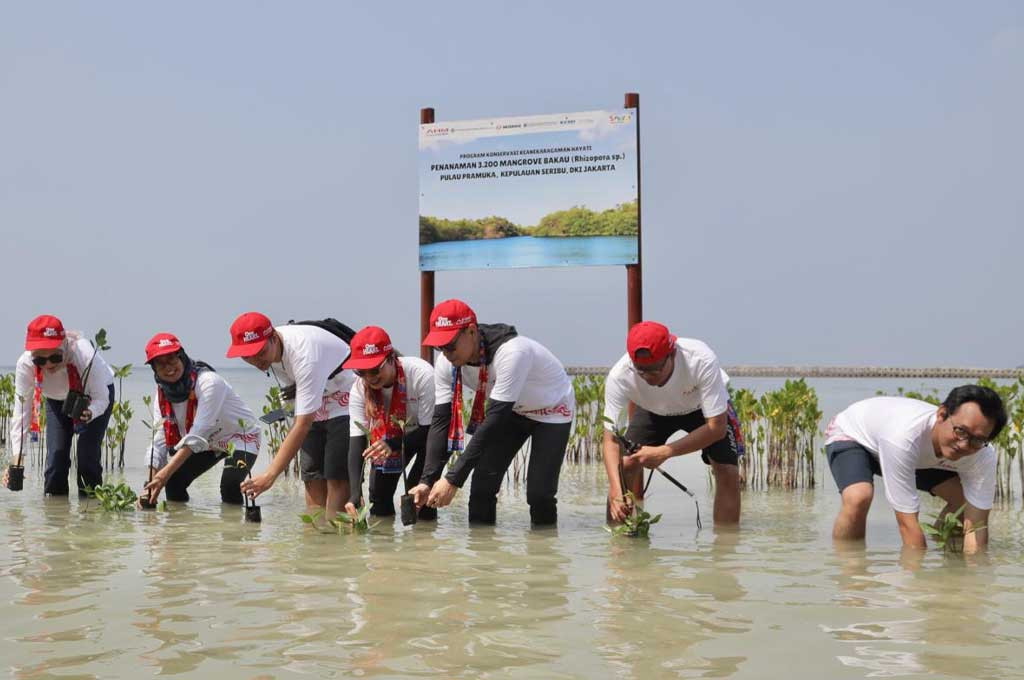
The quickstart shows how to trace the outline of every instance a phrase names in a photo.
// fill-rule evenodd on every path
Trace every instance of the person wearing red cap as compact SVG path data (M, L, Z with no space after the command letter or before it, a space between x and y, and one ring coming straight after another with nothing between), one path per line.
M678 338L660 323L646 321L632 326L627 337L627 352L613 367L606 378L605 391L603 454L609 481L608 514L613 521L622 521L629 512L622 484L639 499L643 497L642 468L656 469L670 457L701 451L704 462L710 465L715 478L714 519L717 525L739 523L740 507L738 459L743 453L743 443L738 423L729 401L725 375L714 352L704 343L696 339ZM626 439L641 446L636 452L623 457L609 421L619 423L630 403L635 405L626 434ZM670 443L666 443L670 436L681 430L688 434ZM625 480L620 478L620 469L624 470Z
M15 384L16 397L15 412L11 420L11 451L23 451L25 431L35 439L40 431L40 417L45 396L47 453L44 475L44 492L53 495L67 495L69 491L70 454L73 435L77 433L77 484L80 496L85 494L85 488L102 484L101 447L114 402L114 375L110 367L90 342L75 331L66 331L58 317L43 315L36 318L28 325L24 352L17 361ZM70 393L84 393L90 402L75 422L63 414L64 402Z
M227 357L240 357L249 364L274 376L278 383L285 385L282 391L294 397L294 422L266 471L243 482L242 492L253 498L267 490L301 450L300 462L301 476L305 486L307 506L325 508L327 517L336 517L350 495L348 476L349 408L350 389L355 377L351 370L342 370L342 364L349 354L349 345L340 337L322 327L300 323L274 327L265 315L255 312L239 315L231 327L232 342L227 353Z
M222 502L239 505L243 502L240 484L255 463L260 444L260 431L254 414L238 396L227 381L205 362L190 359L175 334L158 333L146 344L146 362L152 368L156 385L151 422L157 424L146 459L152 475L146 486L151 504L156 502L161 490L166 489L167 500L185 502L189 500L188 488L193 481L221 460L225 460L220 483Z
M572 383L560 361L544 345L518 334L513 326L502 324L478 324L474 311L463 301L451 299L437 305L430 316L430 331L422 343L442 350L434 367L436 404L428 436L426 462L421 483L413 489L417 504L437 508L447 506L472 472L473 476L469 500L469 521L488 524L495 523L497 495L508 467L527 439L531 439L526 495L533 525L550 525L556 523L558 479L568 441L575 404ZM463 428L462 405L463 385L475 392L468 424ZM458 455L442 478L443 467L453 453ZM474 435L466 445L465 434Z
M364 458L372 463L369 485L370 514L377 516L393 516L395 512L393 497L404 466L412 465L405 477L410 488L418 483L423 469L425 444L434 407L434 369L428 362L416 357L398 356L386 331L378 326L367 326L356 333L351 342L352 353L342 367L354 370L357 377L351 391L349 461L350 498L344 509L355 517L361 502ZM436 518L436 511L425 507L419 512L422 519Z

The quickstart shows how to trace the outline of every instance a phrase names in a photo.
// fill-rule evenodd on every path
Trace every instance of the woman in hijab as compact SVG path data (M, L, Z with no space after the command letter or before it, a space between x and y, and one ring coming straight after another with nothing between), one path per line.
M204 362L191 360L177 337L169 333L157 333L146 345L147 362L153 370L156 386L153 402L153 441L147 455L151 478L144 488L149 492L149 503L155 503L161 490L165 488L168 501L189 501L188 487L195 479L221 461L225 460L220 485L222 502L240 505L244 502L239 485L255 462L260 444L260 433L256 417L225 380Z

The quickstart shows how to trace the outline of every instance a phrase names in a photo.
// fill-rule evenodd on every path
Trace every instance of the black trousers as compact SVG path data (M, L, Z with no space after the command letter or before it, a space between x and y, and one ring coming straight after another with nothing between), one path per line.
M369 477L369 489L370 513L376 516L395 516L394 494L402 477L401 473L385 473L371 465L371 469ZM423 471L425 456L425 438L423 438L423 445L412 450L407 446L405 451L406 461L412 463L407 469L406 477L409 489L418 484ZM409 490L405 489L403 494Z
M557 520L557 493L559 476L571 430L571 423L542 423L513 413L493 431L493 443L490 434L484 452L472 473L469 502L469 520L476 523L495 524L497 496L507 470L527 439L531 439L531 447L527 469L526 492L532 523L536 525L554 524Z
M240 488L241 483L255 463L257 455L243 451L236 451L230 458L224 453L212 451L193 452L193 453L170 478L165 486L166 498L171 501L186 502L190 499L187 489L195 479L213 467L218 461L225 460L220 482L221 499L226 504L243 505L243 498ZM244 459L247 468L237 467L234 462L239 459Z
M74 432L74 423L62 414L64 401L46 398L45 402L46 414L46 437L47 453L44 474L44 493L54 495L68 495L71 445ZM109 403L105 412L92 419L78 435L77 448L77 485L80 495L84 495L86 488L102 484L102 444L114 404L114 384L108 385Z

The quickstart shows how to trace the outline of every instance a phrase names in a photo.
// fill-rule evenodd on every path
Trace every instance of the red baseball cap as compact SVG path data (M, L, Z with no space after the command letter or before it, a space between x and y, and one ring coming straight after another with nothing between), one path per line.
M250 312L239 315L230 327L231 342L226 355L229 358L253 356L261 351L274 330L272 323L268 317L258 312Z
M438 347L446 345L453 340L459 331L471 325L477 324L477 319L473 310L465 303L456 299L451 299L442 302L435 306L430 317L430 333L422 340L423 345Z
M393 350L391 339L384 329L376 326L368 326L363 328L354 335L350 343L351 351L349 358L343 363L342 368L347 369L371 369L381 365Z
M176 353L183 348L179 340L175 335L168 333L157 333L148 342L146 346L146 363L149 364L156 358L164 355Z
M629 331L627 338L627 347L630 357L634 363L642 365L660 362L672 351L678 337L670 333L667 327L659 323L651 321L644 321L633 326ZM650 353L650 357L637 358L636 353L641 350L646 350Z
M66 335L62 322L56 317L51 315L41 315L32 320L27 327L25 350L55 349L60 347Z

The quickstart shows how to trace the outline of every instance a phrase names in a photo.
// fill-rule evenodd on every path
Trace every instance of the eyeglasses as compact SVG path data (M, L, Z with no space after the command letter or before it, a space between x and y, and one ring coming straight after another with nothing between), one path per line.
M61 364L64 360L63 354L58 352L59 353L52 354L48 356L32 356L32 362L35 366L40 367L46 366L47 362L54 364Z
M459 340L465 328L459 330L455 336L448 344L438 347L439 351L443 353L450 353L454 351Z
M973 449L981 449L989 443L989 438L975 436L963 426L952 424L953 433L957 440L961 442L966 442L969 447Z
M643 365L634 363L633 366L636 372L643 374L656 374L661 372L665 367L670 357L666 356L663 360L655 364L649 364Z

